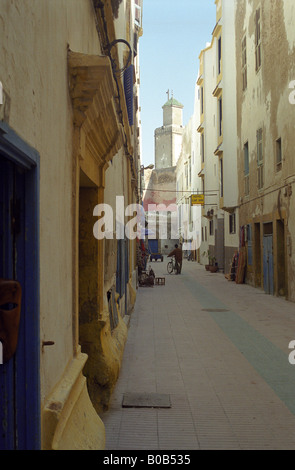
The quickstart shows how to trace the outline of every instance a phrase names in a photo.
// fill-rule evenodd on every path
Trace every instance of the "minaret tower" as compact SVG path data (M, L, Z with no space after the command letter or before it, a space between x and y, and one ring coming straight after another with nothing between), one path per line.
M171 99L169 90L167 91L168 101L163 106L163 126L155 130L155 168L160 169L172 167L176 166L181 150L183 131L183 105L174 98L172 93Z

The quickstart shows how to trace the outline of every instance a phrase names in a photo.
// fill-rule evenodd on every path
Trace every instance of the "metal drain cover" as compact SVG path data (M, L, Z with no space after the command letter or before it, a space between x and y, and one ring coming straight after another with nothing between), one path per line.
M127 393L123 395L123 399L122 406L124 408L171 408L170 395L154 393L146 393Z
M202 311L211 312L227 312L230 310L226 309L202 309Z

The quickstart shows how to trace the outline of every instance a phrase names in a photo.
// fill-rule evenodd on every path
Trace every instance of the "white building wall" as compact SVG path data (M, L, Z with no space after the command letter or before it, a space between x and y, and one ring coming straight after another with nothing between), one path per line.
M223 199L224 207L232 211L235 215L235 223L236 229L235 233L230 233L230 212L224 211L224 235L225 257L225 272L229 272L229 264L235 250L238 250L239 244L239 225L238 198L237 156L237 125L236 80L236 59L235 36L235 20L236 0L228 1L222 0L222 57L223 77L222 79L223 93L223 176L224 198Z
M204 52L204 109L205 161L204 169L205 179L205 204L204 211L206 216L210 211L212 214L213 230L210 236L209 226L207 232L208 240L208 244L211 249L215 246L215 231L217 228L217 221L219 197L218 157L213 154L217 146L217 100L213 97L212 93L216 85L216 45L214 41Z
M200 135L197 130L200 122L200 96L199 87L196 82L195 88L194 107L194 112L192 118L192 126L191 149L191 170L192 174L191 185L191 190L192 194L202 194L202 190L203 191L201 178L199 176L201 169L201 156L200 139ZM206 250L206 246L203 250L202 243L202 223L203 225L207 224L207 220L202 217L202 206L196 206L192 209L193 211L193 217L196 222L196 230L200 233L196 233L196 237L197 243L196 249L200 249L199 253L198 260L200 260L200 253ZM203 232L204 234L204 227Z
M222 55L223 77L222 81L223 85L223 116L224 120L223 133L223 140L224 156L223 160L224 166L224 207L236 207L238 203L237 159L236 146L237 148L237 126L236 103L236 83L235 38L235 0L230 1L230 2L223 0L222 9Z

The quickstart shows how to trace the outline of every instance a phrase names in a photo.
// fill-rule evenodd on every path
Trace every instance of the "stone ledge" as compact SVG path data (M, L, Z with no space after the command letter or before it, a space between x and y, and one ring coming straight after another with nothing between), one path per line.
M70 364L62 378L53 391L47 400L43 409L43 443L42 448L45 450L103 450L105 446L105 432L104 425L95 410L90 400L87 390L86 379L82 373L83 368L87 360L87 355L83 354L79 351L77 355Z

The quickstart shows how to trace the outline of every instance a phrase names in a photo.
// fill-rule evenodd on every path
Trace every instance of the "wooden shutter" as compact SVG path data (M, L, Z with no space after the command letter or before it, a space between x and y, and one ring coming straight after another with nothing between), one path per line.
M133 73L134 67L132 63L125 71L124 74L124 87L125 97L128 115L129 123L130 126L133 125Z

